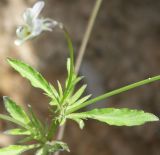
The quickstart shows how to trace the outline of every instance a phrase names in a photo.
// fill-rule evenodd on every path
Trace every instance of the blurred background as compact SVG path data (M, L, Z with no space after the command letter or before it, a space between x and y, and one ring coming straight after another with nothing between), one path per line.
M155 75L160 74L160 0L104 0L91 37L85 55L79 74L85 76L84 82L88 84L86 93L95 96L114 89ZM41 91L31 87L29 82L20 77L6 62L6 57L12 57L20 59L28 63L38 69L50 82L55 83L57 79L63 82L66 76L66 70L65 65L68 54L68 50L62 33L56 30L52 33L45 33L38 38L19 47L14 46L14 41L16 37L15 32L16 26L22 23L21 13L28 7L31 7L37 0L0 0L0 113L6 113L2 101L2 96L9 96L26 108L26 104L31 104L41 120L49 119L48 100ZM138 127L118 127L110 126L94 121L87 121L84 130L80 130L77 124L69 121L65 131L64 141L68 143L71 150L70 155L160 155L160 126L159 122L146 124ZM49 17L64 23L69 31L74 44L76 55L81 43L89 17L95 1L91 0L46 0L46 6L43 12L42 16ZM115 108L126 107L136 109L142 109L148 112L151 112L160 117L160 81L147 85L113 97L97 104L87 107L86 111L98 107L117 107ZM3 131L14 126L1 120L0 125L0 146L4 146L8 145L16 140L14 137L10 137L3 135ZM66 152L61 155L68 155Z

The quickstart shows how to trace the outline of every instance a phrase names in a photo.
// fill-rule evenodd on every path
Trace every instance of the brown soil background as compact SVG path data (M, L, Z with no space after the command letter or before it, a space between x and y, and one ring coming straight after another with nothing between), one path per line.
M79 75L85 75L84 83L88 83L87 94L91 93L95 96L104 92L159 74L160 58L160 0L104 0L102 7L97 19L84 59ZM64 81L66 75L65 64L68 53L65 41L62 33L56 30L51 34L47 32L37 39L27 43L20 47L16 47L13 42L16 37L15 34L16 25L21 23L20 15L26 7L31 6L36 1L30 0L0 0L0 93L0 113L6 113L2 101L2 96L10 96L24 107L28 104L31 104L40 118L44 121L49 114L48 109L47 99L40 90L32 88L28 82L22 78L10 68L6 61L6 57L12 57L20 59L32 65L36 68L51 82L55 83L57 79ZM131 155L160 155L160 127L159 122L155 123L149 123L145 125L137 127L116 127L110 126L94 121L87 121L84 130L81 131L76 124L72 122L68 122L64 139L69 145L71 149L71 153L61 153L64 155ZM68 29L72 38L75 47L76 55L80 45L90 13L93 7L94 0L46 0L46 6L43 12L43 16L53 18L64 23ZM160 83L156 82L116 96L95 105L86 108L91 109L95 107L126 107L140 109L153 113L160 117L160 91L159 89ZM1 131L0 136L0 145L5 146L16 141L11 137L3 136L2 131L13 126L9 123L1 121L0 126Z

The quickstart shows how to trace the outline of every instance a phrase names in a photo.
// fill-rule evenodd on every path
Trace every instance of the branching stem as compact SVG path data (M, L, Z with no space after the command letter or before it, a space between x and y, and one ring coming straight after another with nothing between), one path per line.
M93 10L91 14L91 16L88 23L84 37L82 41L82 43L80 47L80 49L78 53L79 53L76 61L75 72L78 74L82 61L84 55L89 39L91 35L91 33L93 29L94 23L95 25L96 18L100 9L100 7L102 3L103 0L96 0ZM58 132L57 139L58 140L62 140L63 138L64 133L66 125L65 123L64 125L60 127ZM56 152L55 155L59 155L59 152Z

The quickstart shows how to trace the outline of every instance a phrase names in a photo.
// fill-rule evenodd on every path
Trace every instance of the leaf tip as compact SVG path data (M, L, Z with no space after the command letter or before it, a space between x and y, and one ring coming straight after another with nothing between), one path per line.
M159 121L159 117L158 117L154 115L153 116L153 121Z

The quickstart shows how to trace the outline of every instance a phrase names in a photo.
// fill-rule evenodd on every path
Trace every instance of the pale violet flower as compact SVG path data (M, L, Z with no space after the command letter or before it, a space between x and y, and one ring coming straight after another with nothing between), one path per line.
M58 25L60 24L56 21L48 18L44 19L45 18L39 18L39 15L44 7L45 4L44 1L39 1L32 7L34 8L28 8L23 14L24 25L18 27L16 31L17 36L18 38L15 42L16 45L20 45L24 43L26 41L35 37L39 35L44 31L52 31L52 29Z

